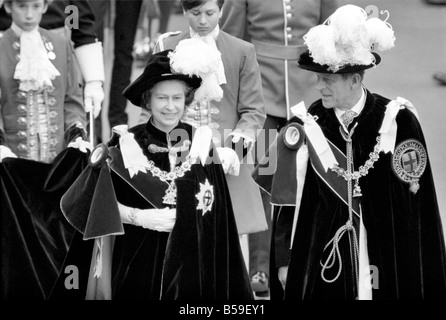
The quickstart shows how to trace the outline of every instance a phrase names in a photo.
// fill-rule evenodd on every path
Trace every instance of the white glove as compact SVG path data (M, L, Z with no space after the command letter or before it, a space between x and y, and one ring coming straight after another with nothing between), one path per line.
M93 148L91 142L83 140L81 137L77 137L75 141L70 142L67 147L70 148L68 147L79 149L81 152L86 153L88 148L91 152Z
M225 174L229 174L231 175L238 176L240 171L240 161L236 153L233 149L226 147L217 147L217 152L221 161Z
M161 232L170 232L173 228L175 224L176 220L176 209L171 209L167 208L161 209L151 209L139 210L136 214L136 219L141 226L145 228Z
M0 145L0 163L5 158L11 157L9 158L17 158L17 155L12 152L10 148L4 145Z
M101 106L105 96L101 81L90 81L85 84L84 93L84 98L85 112L94 112L94 118L97 118L101 110Z
M123 205L118 202L118 206L120 213L121 219L123 223L131 224L145 228L161 232L170 232L173 228L175 224L176 218L176 209L171 209L167 208L161 209L141 209L133 208Z

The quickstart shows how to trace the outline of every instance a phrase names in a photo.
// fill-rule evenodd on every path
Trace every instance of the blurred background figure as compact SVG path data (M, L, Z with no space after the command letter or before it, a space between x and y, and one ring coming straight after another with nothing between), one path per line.
M446 85L446 71L442 71L444 72L438 72L434 73L433 78L441 85ZM446 5L446 0L424 0L427 4L438 5Z
M152 52L159 36L164 33L167 32L171 14L178 5L181 8L179 0L143 0L138 26L137 35L137 40L134 46L134 54L137 61L144 65Z
M440 5L446 5L446 0L424 0L427 4Z
M264 131L259 138L262 143L257 143L256 153L257 161L262 158L265 151L262 146L267 149L270 144L270 130L274 131L273 138L290 117L290 108L301 101L305 101L308 106L318 96L315 89L316 77L308 71L297 68L298 55L304 51L303 36L312 27L322 23L337 9L337 1L328 0L312 1L288 0L226 0L223 9L220 25L222 30L254 44L261 73L267 118L264 127ZM262 190L262 199L269 226L268 230L249 235L249 268L253 289L259 298L269 297L270 254L271 236L272 229L270 196Z
M127 99L122 95L122 91L131 83L132 68L134 60L133 55L133 49L137 27L142 5L142 0L134 0L130 1L120 0L115 0L115 6L114 23L113 27L114 31L114 37L113 62L111 74L108 111L108 120L110 128L119 125L128 124L128 116L125 111L127 103Z

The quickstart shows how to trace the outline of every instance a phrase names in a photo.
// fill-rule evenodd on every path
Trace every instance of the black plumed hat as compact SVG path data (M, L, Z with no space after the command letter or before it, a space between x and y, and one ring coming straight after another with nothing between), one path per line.
M194 89L196 89L200 87L202 80L201 78L195 75L191 76L185 74L175 73L171 68L169 54L173 50L166 50L151 55L141 75L127 87L124 89L122 94L131 102L136 106L140 106L143 93L152 88L156 83L167 80L181 80L183 81Z

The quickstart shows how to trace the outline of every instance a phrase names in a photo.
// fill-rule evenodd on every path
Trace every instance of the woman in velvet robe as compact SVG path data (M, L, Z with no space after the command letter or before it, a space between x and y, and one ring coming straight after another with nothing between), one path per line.
M92 164L79 178L62 200L62 209L68 220L84 234L84 239L94 239L99 245L103 240L102 257L98 260L94 251L87 290L87 299L120 299L143 300L172 299L181 300L252 299L252 294L238 239L238 234L221 160L211 145L211 131L195 131L191 126L180 121L186 105L192 101L195 91L201 84L201 78L172 72L168 54L173 50L167 50L151 56L142 75L122 92L132 103L151 109L152 116L147 123L138 125L128 130L126 126L113 127L114 134L107 146L98 146L99 153L93 151ZM95 161L96 154L107 155L107 162Z

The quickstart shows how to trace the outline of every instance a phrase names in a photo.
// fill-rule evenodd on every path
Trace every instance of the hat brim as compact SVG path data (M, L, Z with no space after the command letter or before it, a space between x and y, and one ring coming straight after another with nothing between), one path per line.
M375 58L375 63L367 65L347 65L340 69L335 72L331 71L328 65L322 65L314 62L308 50L307 50L301 54L298 61L298 66L299 68L319 73L341 74L353 73L371 68L377 65L381 62L381 58L376 52L372 52Z
M162 81L171 80L177 80L184 81L188 85L194 89L196 89L200 87L202 81L200 77L196 76L190 76L182 74L175 74L167 73L157 77L148 78L146 74L141 75L125 89L122 94L133 104L137 106L141 105L142 96L146 91L151 89L155 84Z

